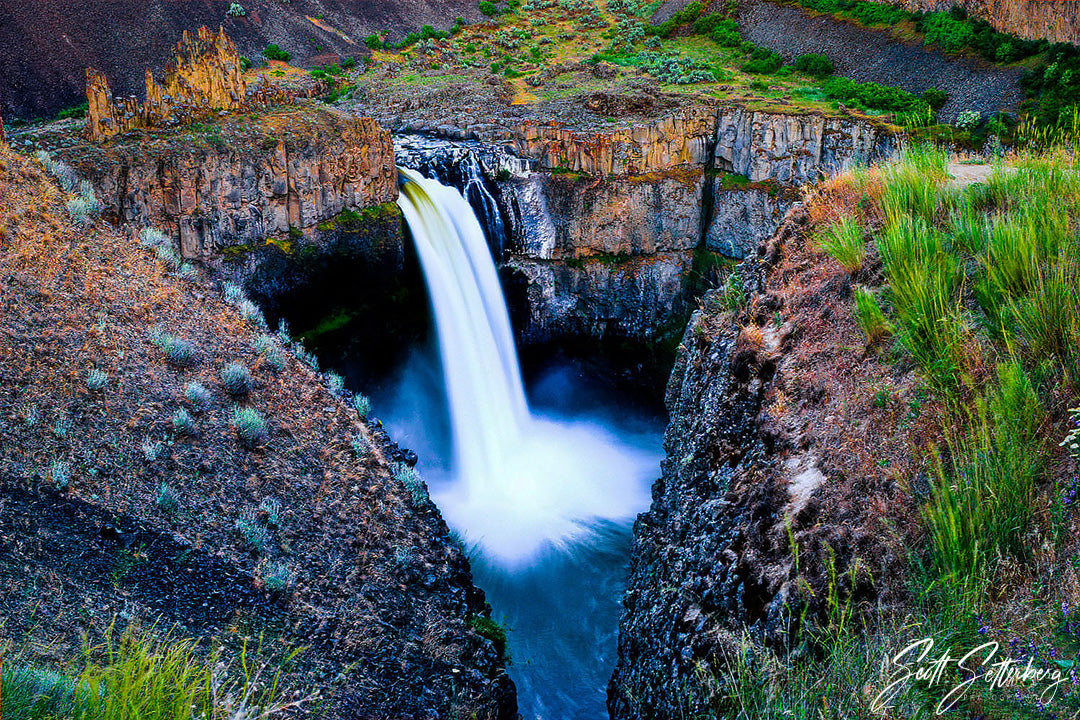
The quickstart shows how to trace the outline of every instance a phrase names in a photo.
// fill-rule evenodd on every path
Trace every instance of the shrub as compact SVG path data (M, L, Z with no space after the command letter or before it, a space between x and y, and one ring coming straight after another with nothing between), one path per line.
M867 109L918 114L925 114L929 106L921 98L901 89L881 85L873 82L861 83L845 77L829 77L821 82L821 87L827 97L863 107Z
M232 425L242 446L252 448L265 438L266 432L266 423L258 412L253 408L235 408L232 420Z
M921 97L933 110L939 110L943 107L947 100L947 94L943 91L933 88L929 88L923 92Z
M369 398L361 393L354 394L352 401L352 405L361 419L366 419L371 409L371 402Z
M824 54L811 53L802 55L797 58L794 63L795 70L805 73L817 78L822 78L833 74L834 70L834 66L831 60Z
M417 469L404 463L398 463L395 476L405 489L409 491L414 501L419 504L425 502L428 498L428 494L427 489Z
M491 641L500 658L506 658L507 640L507 631L500 624L491 618L479 615L471 615L468 620L468 625L474 632Z
M279 592L285 590L291 585L293 578L293 574L288 564L283 561L274 561L266 564L260 571L260 577L267 589L275 592Z
M855 292L856 307L855 311L856 321L867 337L868 342L874 343L890 331L890 327L884 316L874 293L863 287L858 287Z
M168 514L174 513L178 507L178 499L175 493L167 483L161 481L155 495L155 505L162 511Z
M955 54L963 52L968 46L974 35L971 25L942 13L929 13L922 18L919 24L920 28L925 34L924 43L928 45L937 44L946 52Z
M728 47L737 48L742 46L743 42L738 26L737 22L730 20L723 20L718 24L711 34L712 40L723 47Z
M169 363L179 367L189 367L195 364L195 350L191 344L171 334L154 332L150 339L165 355Z
M184 385L184 394L185 398L191 405L193 412L200 413L206 410L211 403L211 394L204 386L196 382L191 382Z
M57 490L63 491L67 489L70 483L70 467L68 463L62 460L56 459L52 461L49 471L49 479Z
M681 25L692 23L697 20L703 11L704 7L702 2L691 2L673 16L674 23Z
M644 51L637 54L637 61L652 75L663 82L677 84L688 84L700 82L710 82L716 79L712 71L690 58L682 55L670 55L649 51Z
M382 49L384 46L384 42L380 35L376 34L372 34L364 38L364 42L367 47L372 50Z
M237 363L231 363L224 368L220 374L221 383L227 393L234 396L240 396L247 395L250 391L252 387L252 379L250 373L246 367Z
M283 50L275 43L271 43L264 49L263 54L268 60L272 60L284 62L288 62L291 58L291 54Z
M283 506L280 501L272 497L267 497L259 504L259 511L265 514L266 522L267 526L276 528L281 526Z
M102 203L97 199L96 194L91 184L87 181L82 181L79 195L67 202L68 213L75 222L82 225L91 225L104 209Z
M350 439L350 443L358 459L364 459L369 453L371 449L370 443L368 441L362 433L354 433Z
M856 273L862 268L866 255L864 231L862 224L857 217L847 217L832 225L827 226L817 238L818 245L832 257L849 273Z
M172 424L175 431L181 435L194 435L196 428L194 417L185 409L181 408L174 413L172 417Z
M341 395L344 389L344 380L342 376L335 372L328 372L326 376L327 380L327 386L332 395Z
M266 528L261 525L254 512L248 508L235 523L234 527L240 535L247 547L258 554L263 554L271 542L271 537Z
M710 36L725 20L722 14L713 12L707 15L703 15L693 22L692 28L693 34Z
M86 387L93 392L101 391L108 384L108 374L96 368L92 368L87 374L85 381Z
M480 0L478 7L479 11L486 16L493 17L499 14L499 10L496 4L488 0Z
M771 74L779 70L783 63L780 55L774 51L763 48L757 48L752 51L750 60L742 65L741 71L751 74Z
M146 462L153 462L157 460L160 455L162 448L161 444L152 440L149 438L145 438L141 444L140 449Z
M80 119L85 117L88 111L88 103L84 103L79 105L63 109L58 113L57 118L61 120L68 119Z
M40 150L35 153L35 157L42 163L48 173L56 178L61 187L68 192L75 192L80 185L80 181L78 176L72 168L61 161L53 160L48 152L43 150Z
M958 129L965 130L972 130L978 127L981 122L981 112L973 110L965 110L958 113L955 124Z
M227 12L227 15L233 17L241 17L246 16L246 11L243 6L236 2L232 2Z
M240 64L241 70L245 72L249 70L253 67L252 61L246 56L240 56Z

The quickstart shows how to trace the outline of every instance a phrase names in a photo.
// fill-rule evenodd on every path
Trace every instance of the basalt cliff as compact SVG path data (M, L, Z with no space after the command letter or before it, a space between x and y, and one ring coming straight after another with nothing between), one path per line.
M1075 2L1068 0L961 0L957 3L950 0L901 0L899 4L913 11L947 11L954 6L962 7L972 16L986 21L999 30L1026 39L1045 39L1053 42L1080 43L1080 9Z

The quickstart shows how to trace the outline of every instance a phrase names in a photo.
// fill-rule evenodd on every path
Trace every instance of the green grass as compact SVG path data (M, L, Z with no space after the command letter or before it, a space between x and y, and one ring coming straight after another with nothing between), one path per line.
M866 258L865 235L863 225L857 217L842 218L838 223L826 227L817 237L817 242L821 249L835 259L849 273L853 274L861 270Z
M866 335L868 342L872 343L882 338L891 331L891 327L886 319L874 293L866 288L860 287L855 290L855 314L857 323Z
M11 661L0 656L0 707L6 720L189 720L196 717L211 720L280 716L299 702L284 702L279 687L280 673L264 678L265 668L252 666L245 647L240 653L238 680L229 680L217 658L202 659L191 641L156 635L153 631L132 626L120 632L110 627L101 645L86 645L77 664L82 669L69 673Z

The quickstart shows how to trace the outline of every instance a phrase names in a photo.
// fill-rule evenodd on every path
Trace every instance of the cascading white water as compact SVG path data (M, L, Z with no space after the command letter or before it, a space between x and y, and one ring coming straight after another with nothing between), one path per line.
M533 416L528 409L507 309L484 233L469 204L458 191L405 168L400 170L405 181L398 203L411 230L434 309L449 404L455 457L453 480L433 489L433 495L449 523L482 549L486 558L504 565L521 565L548 547L565 548L572 541L586 538L597 521L626 521L648 505L648 481L656 470L656 453L625 445L599 425Z

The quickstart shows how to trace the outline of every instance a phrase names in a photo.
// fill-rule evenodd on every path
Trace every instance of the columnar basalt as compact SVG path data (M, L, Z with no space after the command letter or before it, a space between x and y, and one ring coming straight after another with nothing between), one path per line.
M650 124L638 124L631 127L599 132L579 131L554 123L546 125L527 123L514 130L513 147L518 154L538 160L541 170L565 170L592 175L637 175L665 170L679 165L700 165L708 160L708 150L716 125L716 113L712 105L703 103L690 106Z
M60 150L58 154L92 180L105 206L105 214L114 220L172 230L184 258L211 258L231 247L259 244L297 230L305 231L348 210L359 210L397 200L397 175L391 137L371 119L358 118L321 107L296 107L261 116L256 124L245 117L228 117L207 132L170 132L101 147L77 145Z
M87 68L88 134L96 142L136 128L167 127L189 123L219 110L238 110L247 103L247 83L243 76L239 54L236 47L221 28L216 34L203 26L193 35L187 31L175 47L173 59L167 65L163 82L159 84L150 70L145 71L146 99L143 104L131 96L114 100L105 75L92 68Z
M701 248L739 259L775 230L802 185L852 166L876 161L892 154L898 145L890 128L863 118L753 111L741 107L717 106L706 100L649 123L606 131L579 131L556 125L523 124L508 145L518 154L532 161L540 171L516 174L498 184L506 216L513 271L533 285L527 295L530 308L519 316L526 338L543 339L565 332L599 335L611 332L648 340L687 309L692 278L690 254Z

